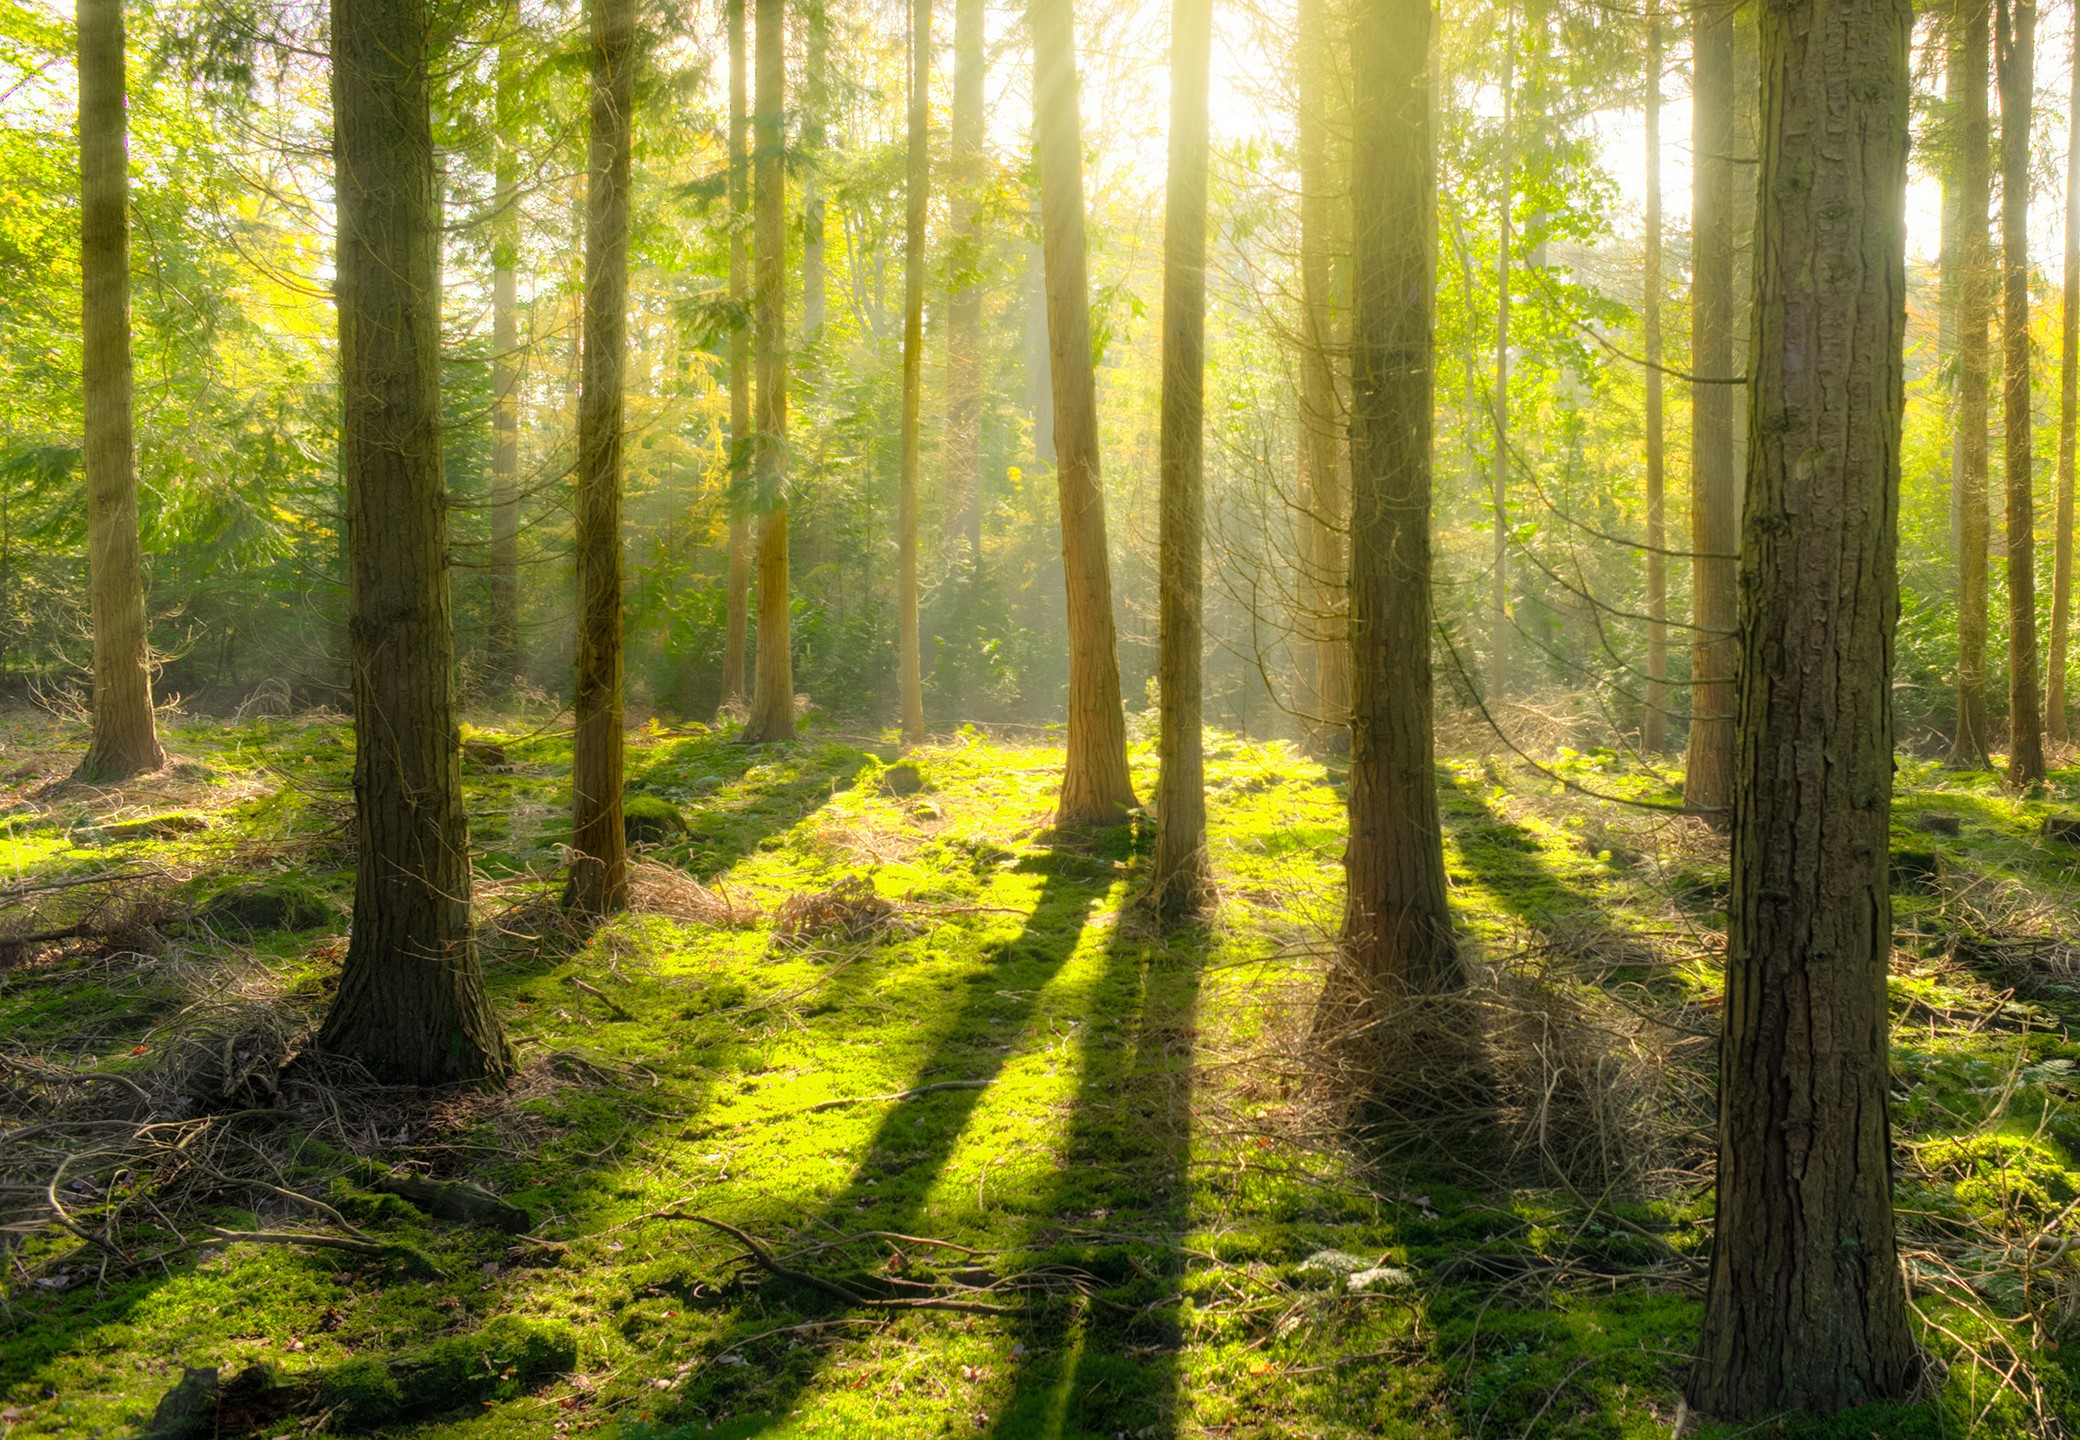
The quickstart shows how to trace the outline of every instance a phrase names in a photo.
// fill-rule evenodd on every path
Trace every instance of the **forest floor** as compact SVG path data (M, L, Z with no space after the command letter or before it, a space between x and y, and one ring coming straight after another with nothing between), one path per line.
M1060 750L968 732L901 757L887 739L814 731L799 744L750 750L695 727L632 733L630 792L678 807L688 826L641 850L635 910L585 933L550 905L568 798L568 737L483 716L466 766L488 982L522 1069L501 1094L384 1090L302 1049L337 976L350 894L349 733L337 717L168 723L169 769L116 791L65 785L80 734L37 713L0 720L0 1218L5 1225L0 1436L210 1432L176 1414L216 1366L222 1433L486 1436L1400 1436L2058 1435L2080 1399L2063 1357L2080 1336L2080 1263L2070 1252L2080 1175L2072 1022L2080 1018L2080 847L2042 834L2044 818L2080 805L2080 770L2024 801L1984 775L1903 759L1896 819L1895 1112L1902 1233L1932 1372L1917 1403L1740 1431L1684 1417L1678 1400L1700 1308L1726 848L1701 822L1568 789L1667 803L1666 783L1612 752L1552 749L1545 775L1491 760L1471 737L1443 767L1452 887L1480 974L1447 1023L1382 1037L1378 1063L1445 1076L1456 1098L1425 1115L1340 1113L1310 1080L1312 1001L1340 901L1341 775L1281 744L1213 737L1207 757L1218 921L1162 936L1136 903L1147 835L1049 830ZM478 1183L526 1213L442 1206L414 1178ZM1152 750L1136 746L1137 784L1152 794Z

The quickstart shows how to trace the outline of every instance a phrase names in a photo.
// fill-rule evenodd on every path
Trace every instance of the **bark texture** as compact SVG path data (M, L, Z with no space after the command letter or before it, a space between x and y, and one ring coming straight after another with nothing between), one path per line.
M1202 714L1204 327L1212 0L1173 0L1170 124L1165 222L1162 382L1159 452L1159 664L1160 718L1157 840L1151 879L1151 897L1159 914L1176 915L1201 911L1212 897L1212 878L1206 840Z
M789 607L788 505L785 490L787 406L787 362L785 332L785 144L782 123L785 85L784 0L755 0L756 64L754 115L754 318L756 334L757 405L752 478L757 516L758 630L754 689L743 738L752 744L789 740L795 737Z
M1439 990L1457 985L1464 976L1448 910L1434 759L1431 652L1431 535L1436 199L1431 80L1433 14L1428 0L1357 0L1352 31L1354 79L1351 569L1352 725L1346 907L1341 934L1355 981L1365 994Z
M1645 412L1646 608L1648 616L1645 701L1641 733L1643 751L1650 755L1661 753L1667 744L1667 547L1665 513L1665 450L1662 360L1662 217L1660 111L1663 45L1658 0L1648 0L1647 20L1645 126L1647 173L1646 181L1642 324L1645 353Z
M1954 14L1961 71L1959 129L1959 218L1962 257L1957 344L1959 356L1958 637L1957 707L1951 759L1966 764L1985 763L1990 749L1987 706L1989 431L1989 337L1992 273L1988 220L1991 182L1991 134L1989 110L1990 12L1987 0L1959 0Z
M926 225L930 175L929 152L930 65L932 26L932 0L912 0L908 119L904 280L904 315L898 530L898 646L901 735L907 745L924 741L919 620L919 478Z
M948 352L945 451L945 548L950 566L979 563L981 535L980 481L982 308L978 215L983 184L985 48L985 0L954 0L954 67L948 187L953 228L947 313Z
M124 14L121 0L80 0L78 7L79 123L81 161L82 381L94 678L93 718L88 748L75 773L81 780L108 783L160 768L165 758L156 737L151 691L133 434L133 368L130 341L129 241Z
M2046 688L2046 739L2062 744L2070 739L2066 674L2072 587L2076 432L2076 400L2080 400L2080 53L2071 69L2061 335L2061 399L2055 508L2053 589Z
M2010 735L2008 776L2016 785L2035 785L2045 778L2036 624L2033 426L2031 407L2028 226L2030 130L2034 77L2035 0L1996 0L1997 47L2002 119L2003 344L2003 414L2005 437L2006 556L2009 632L2008 678Z
M751 450L750 333L742 315L749 301L747 227L749 192L747 57L744 0L727 0L730 99L729 160L730 239L729 262L730 299L738 315L729 337L730 426L726 484L729 525L722 697L724 706L742 703L746 695L746 666L750 564L750 538L748 466Z
M1905 311L1904 202L1912 12L1905 0L1799 0L1762 11L1763 115L1757 299L1745 544L1732 875L1721 1065L1717 1219L1699 1359L1690 1381L1690 1402L1709 1415L1744 1421L1785 1409L1831 1412L1905 1393L1915 1365L1891 1210L1886 983L1892 936L1887 843L1893 767L1891 658L1898 603L1896 544Z
M566 902L586 915L623 909L628 895L623 818L623 620L621 506L623 468L633 75L636 56L634 0L590 0L592 57L584 325L575 498L578 620L573 767L573 827Z
M424 0L336 0L331 13L337 202L337 280L342 400L341 454L350 558L349 631L355 737L356 879L351 936L338 991L317 1038L320 1048L354 1058L385 1082L434 1084L502 1079L513 1065L485 991L470 926L471 873L453 687L448 515L440 443L437 242Z
M1691 503L1693 655L1690 722L1686 758L1685 802L1725 823L1732 805L1738 568L1733 556L1739 548L1736 516L1734 414L1737 387L1722 383L1701 383L1692 386ZM1699 0L1693 9L1692 374L1712 382L1739 374L1733 351L1733 308L1735 129L1733 10L1724 0Z
M1067 755L1056 820L1065 825L1119 824L1136 803L1128 768L1107 545L1089 321L1080 113L1071 0L1033 0L1030 13L1035 72L1035 127L1041 174L1042 238L1057 479L1061 515L1069 656Z

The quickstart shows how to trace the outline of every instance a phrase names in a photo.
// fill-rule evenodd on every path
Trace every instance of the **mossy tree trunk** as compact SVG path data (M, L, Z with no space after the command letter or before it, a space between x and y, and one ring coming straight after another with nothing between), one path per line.
M1957 343L1959 360L1958 649L1956 711L1950 758L1964 764L1984 763L1990 750L1986 692L1989 615L1989 337L1992 267L1988 221L1991 181L1991 133L1989 109L1990 15L1987 0L1959 0L1952 19L1957 27L1961 93L1958 120L1959 227L1961 232Z
M2009 631L2008 681L2010 737L2008 775L2012 783L2025 786L2042 783L2045 775L2036 621L2033 424L2030 375L2028 210L2030 190L2030 119L2033 101L2035 0L1996 0L1996 38L2002 120L2003 345L2003 415L2005 436L2006 560Z
M911 12L904 271L904 316L898 524L898 649L901 735L906 745L924 741L919 620L919 481L926 224L930 182L929 137L932 0L910 0Z
M331 13L337 202L337 285L343 406L341 439L350 563L349 630L355 736L356 878L351 937L336 997L318 1036L319 1047L357 1059L382 1081L435 1084L503 1078L513 1064L484 988L470 925L471 872L453 686L448 522L440 440L438 287L425 0L335 0Z
M106 784L157 769L164 763L153 716L135 465L130 305L125 29L122 0L79 0L77 16L81 182L82 362L85 471L88 511L90 605L93 629L93 717L88 748L75 773L82 780Z
M1106 536L1089 319L1081 133L1072 0L1034 0L1029 12L1034 52L1035 127L1041 177L1042 233L1056 465L1062 528L1069 659L1067 757L1056 819L1063 825L1101 825L1121 823L1136 802L1128 769Z
M590 0L592 56L584 317L575 498L578 620L573 781L573 828L566 903L583 914L605 914L627 904L627 876L623 814L623 621L621 507L623 466L633 85L636 54L634 0Z
M1692 1404L1707 1414L1739 1422L1786 1409L1832 1412L1905 1393L1916 1367L1891 1206L1887 976L1892 942L1888 833L1894 757L1891 695L1905 311L1904 219L1912 11L1906 0L1799 0L1762 11L1763 107L1757 298L1742 588L1749 602L1742 628L1715 1236Z
M724 706L741 704L745 698L750 564L750 538L748 467L751 450L750 333L741 316L749 297L747 240L749 188L747 61L744 0L727 0L730 105L729 134L729 297L740 318L732 327L728 343L730 418L726 503L729 517L724 650L721 689Z
M1431 651L1431 538L1436 200L1431 85L1434 18L1428 0L1358 0L1352 31L1354 78L1351 551L1352 742L1343 942L1361 1002L1372 994L1446 989L1459 983L1463 975L1448 908L1434 758Z
M1159 914L1176 915L1202 910L1212 895L1212 878L1206 840L1202 709L1204 333L1212 0L1173 0L1170 123L1165 226L1161 412L1159 450L1159 667L1160 713L1157 841L1151 876L1151 895Z

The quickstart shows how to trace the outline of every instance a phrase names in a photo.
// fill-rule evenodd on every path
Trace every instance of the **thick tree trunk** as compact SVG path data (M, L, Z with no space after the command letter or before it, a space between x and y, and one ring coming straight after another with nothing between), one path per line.
M803 218L803 344L815 348L821 339L825 321L827 277L825 229L826 207L819 172L827 137L828 87L827 81L829 25L827 0L808 0L804 6L805 54L800 140L804 156L802 188Z
M729 528L722 699L724 707L742 703L746 694L746 659L750 565L750 540L748 467L751 450L750 337L746 323L734 323L729 338L730 425L727 470ZM744 0L727 0L730 99L729 160L730 237L729 264L730 300L740 314L748 301L748 259L745 228L748 221L747 62Z
M898 644L901 733L905 745L924 741L919 620L919 479L926 223L929 185L929 102L932 0L910 0L912 15L907 151L904 330L898 529Z
M758 640L753 697L742 738L751 744L790 740L795 736L789 606L788 507L785 490L787 427L787 365L785 331L785 148L782 123L785 77L783 21L785 0L755 0L756 62L754 121L754 317L756 333L757 409L753 462L754 503L758 517Z
M151 693L133 436L133 373L130 343L128 175L125 105L125 31L122 0L78 0L78 22L84 450L88 512L90 598L94 644L94 699L90 744L75 773L82 780L106 784L160 768L165 759L156 736Z
M634 0L590 0L592 60L584 326L575 499L578 621L573 769L573 828L566 903L585 914L603 914L626 906L627 878L623 816L623 620L621 509L625 392L633 77L636 54Z
M1043 244L1057 476L1062 528L1069 656L1067 756L1057 818L1064 825L1119 824L1136 803L1129 774L1109 570L1089 321L1079 93L1074 47L1072 0L1033 0L1030 11L1035 70L1035 123L1041 175Z
M1959 219L1962 257L1958 323L1960 492L1958 496L1958 640L1957 705L1951 759L1964 764L1985 764L1990 748L1987 709L1989 419L1989 334L1992 274L1988 221L1991 181L1991 133L1989 113L1990 15L1987 0L1959 0L1954 20L1958 27L1962 93L1959 123Z
M488 642L490 668L497 686L510 686L520 671L518 546L520 489L519 468L519 424L520 384L516 270L520 240L517 65L512 38L500 42L495 102L496 184L493 231L493 446L490 571L491 609ZM517 11L508 8L505 24L517 23Z
M2066 674L2072 584L2076 437L2076 401L2080 401L2080 53L2076 53L2071 75L2061 335L2061 401L2054 542L2054 569L2046 700L2046 739L2063 744L2070 739Z
M1204 333L1212 0L1173 0L1170 125L1165 226L1159 520L1160 704L1158 824L1150 894L1158 913L1174 915L1201 910L1211 898L1212 878L1206 840L1202 717Z
M319 1047L357 1059L382 1081L433 1084L503 1078L513 1065L484 988L470 926L471 871L453 687L448 523L440 440L438 300L425 0L336 0L331 11L337 202L337 280L342 398L341 454L350 558L349 626L355 735L356 879L352 930L339 990L318 1037Z
M955 0L954 83L951 117L949 183L953 232L947 317L948 351L945 451L945 549L950 568L979 563L981 509L979 499L980 457L982 314L978 217L983 185L985 48L985 0Z
M1310 728L1318 748L1335 754L1347 751L1349 697L1348 575L1343 533L1346 527L1344 398L1336 370L1340 339L1333 265L1339 219L1346 219L1347 155L1337 153L1331 126L1332 84L1337 47L1329 43L1327 0L1301 0L1298 15L1298 101L1297 128L1300 192L1301 352L1299 357L1301 557L1306 630L1311 633L1312 691L1308 706Z
M2033 425L2031 406L2028 227L2030 136L2034 75L2035 0L1996 0L1997 44L2002 120L2002 186L2005 479L2009 643L2010 781L2018 785L2038 784L2045 778L2036 632Z
M1906 0L1807 0L1762 11L1764 122L1744 592L1725 1023L1721 1059L1717 1221L1692 1404L1712 1416L1743 1421L1786 1409L1832 1411L1905 1393L1915 1359L1891 1214L1887 977L1892 938L1887 839L1894 762L1890 664L1898 605L1896 555L1905 309L1904 228L1911 10Z
M1434 20L1428 0L1358 0L1352 32L1354 81L1351 567L1352 725L1346 908L1341 935L1362 1000L1376 994L1451 988L1463 974L1448 909L1434 758L1431 653L1431 518L1434 364L1435 160L1430 91Z
M1693 654L1685 787L1685 802L1725 823L1732 803L1737 605L1737 549L1734 422L1735 386L1703 382L1692 386L1691 502ZM1693 10L1692 374L1717 383L1740 372L1733 353L1733 190L1736 156L1732 9L1721 0L1699 0Z
M1652 756L1665 750L1667 737L1667 548L1665 514L1665 452L1662 362L1662 210L1660 125L1662 38L1658 0L1648 0L1645 121L1647 178L1646 183L1642 324L1645 353L1645 501L1648 551L1646 555L1647 679L1641 735L1643 752Z
M1515 73L1517 56L1517 14L1513 4L1509 13L1502 85L1501 154L1498 170L1501 195L1498 208L1497 257L1497 325L1494 360L1491 502L1492 513L1490 595L1491 639L1487 702L1491 709L1500 705L1507 693L1511 619L1508 600L1508 491L1510 426L1509 363L1514 186Z

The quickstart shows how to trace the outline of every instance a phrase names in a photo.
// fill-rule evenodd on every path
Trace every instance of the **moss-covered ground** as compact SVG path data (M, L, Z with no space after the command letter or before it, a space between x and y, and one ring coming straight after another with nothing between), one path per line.
M71 729L15 715L0 754L0 1090L0 1206L8 1220L0 1366L0 1435L135 1435L188 1365L325 1377L315 1394L508 1317L570 1327L576 1364L540 1382L481 1356L412 1410L323 1405L265 1432L507 1436L1403 1436L2051 1435L2080 1405L2067 1371L2080 1270L2059 1248L2080 1193L2080 1118L2071 1110L2080 848L2041 835L2044 818L2080 804L2080 770L2025 801L1986 776L1903 760L1896 828L1895 1086L1902 1228L1932 1373L1915 1403L1738 1432L1681 1414L1709 1224L1709 1068L1727 855L1702 822L1565 788L1668 803L1666 784L1610 752L1550 754L1548 776L1473 757L1441 765L1455 904L1496 997L1496 1072L1544 1065L1546 1095L1514 1113L1441 1122L1386 1149L1334 1128L1299 1059L1341 881L1341 776L1283 744L1214 738L1207 763L1220 914L1205 926L1159 935L1135 903L1147 837L1139 827L1067 837L1048 829L1059 750L968 733L910 752L923 786L881 782L899 752L883 738L813 731L799 744L750 750L698 727L631 734L630 791L676 806L687 828L643 849L649 895L683 874L728 903L728 916L657 902L579 934L546 908L567 823L568 738L513 718L472 731L504 753L465 761L488 980L523 1072L501 1095L382 1092L297 1057L263 1106L295 1109L293 1123L197 1122L194 1165L153 1160L79 1130L58 1194L98 1248L54 1227L26 1132L55 1069L148 1077L195 1034L303 1036L335 981L350 900L350 736L336 719L174 723L167 772L113 792L58 785L80 741ZM367 1162L485 1186L529 1212L527 1236L438 1220L366 1184ZM773 918L784 901L859 878L897 907L893 923L782 941ZM386 1253L245 1242L166 1253L202 1228L370 1237ZM789 1270L878 1301L925 1297L969 1308L892 1310L746 1264L743 1244L693 1214L738 1228ZM98 887L31 888L122 870L130 920L63 906ZM85 917L86 935L9 944ZM1137 784L1151 794L1153 753L1136 748ZM1517 1043L1529 1014L1552 1043Z

